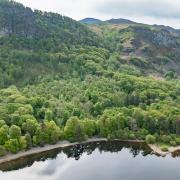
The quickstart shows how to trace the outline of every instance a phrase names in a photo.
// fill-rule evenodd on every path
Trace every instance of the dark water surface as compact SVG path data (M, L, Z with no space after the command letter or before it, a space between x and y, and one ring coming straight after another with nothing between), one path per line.
M180 180L180 157L178 157L179 153L177 152L172 155L169 155L165 157L159 157L151 153L150 149L146 145L139 143L134 144L118 142L114 141L115 142L110 142L90 143L82 145L78 145L67 148L55 150L35 155L15 161L1 165L0 166L0 180L70 180Z

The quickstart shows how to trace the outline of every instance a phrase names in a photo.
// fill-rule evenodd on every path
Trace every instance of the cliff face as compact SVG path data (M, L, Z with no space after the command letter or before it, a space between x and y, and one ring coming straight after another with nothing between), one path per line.
M120 63L126 64L134 66L140 70L145 74L158 74L158 76L162 76L164 74L169 71L175 71L175 73L180 74L180 36L177 30L170 27L162 26L157 26L159 25L154 26L142 24L133 24L135 25L129 24L124 25L110 24L102 24L100 25L91 25L90 28L105 39L106 43L112 51L114 51L118 54L118 58Z
M176 36L169 31L164 29L159 29L161 30L156 29L152 30L150 28L144 27L139 27L137 26L132 28L134 32L137 36L137 38L142 39L149 42L154 44L154 45L167 47L172 48L180 48L180 44L177 40L177 36Z
M144 60L149 64L147 67L146 72L150 71L153 72L165 73L170 70L176 71L179 75L180 71L179 69L180 67L180 36L167 30L163 29L158 29L151 27L133 26L135 27L129 27L128 31L133 32L133 36L131 39L130 43L132 47L133 51L131 51L131 55L139 58Z

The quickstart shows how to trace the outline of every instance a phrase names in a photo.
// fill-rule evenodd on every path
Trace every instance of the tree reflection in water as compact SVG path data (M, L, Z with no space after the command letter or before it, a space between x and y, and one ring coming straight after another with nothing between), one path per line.
M49 159L56 159L58 155L58 154L62 153L66 154L67 158L74 158L75 160L79 160L83 154L90 155L96 150L97 150L101 153L105 152L116 153L120 152L120 151L125 148L130 150L128 151L133 155L131 156L135 157L140 154L143 156L148 156L146 155L152 154L152 152L146 144L142 143L126 143L118 141L111 141L107 142L101 142L81 144L72 146L69 147L56 149L49 151L33 155L30 155L26 157L13 161L1 164L0 166L0 170L4 171L8 171L21 169L23 168L32 166L34 162L39 161L45 161ZM180 156L180 152L176 152L172 154L172 157L175 157Z
M145 156L151 153L151 151L148 147L148 146L143 143L127 143L116 141L113 141L109 142L99 142L95 143L81 144L66 148L65 148L61 151L66 154L68 158L74 158L77 160L79 160L82 154L86 153L87 155L91 155L95 149L98 149L100 153L107 152L112 152L110 153L119 152L124 148L126 148L130 149L130 152L133 156L134 157L140 154L138 153L140 153L144 156Z

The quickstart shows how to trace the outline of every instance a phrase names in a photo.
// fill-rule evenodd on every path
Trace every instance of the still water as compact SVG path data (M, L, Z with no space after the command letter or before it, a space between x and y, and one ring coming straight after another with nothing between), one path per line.
M103 142L91 143L80 145L73 146L68 148L58 149L40 154L35 155L15 161L1 165L0 166L0 180L71 180L180 180L180 157L178 157L178 152L172 155L169 155L165 157L159 157L151 152L151 151L146 145L138 143L134 144L118 142L114 141L115 142Z

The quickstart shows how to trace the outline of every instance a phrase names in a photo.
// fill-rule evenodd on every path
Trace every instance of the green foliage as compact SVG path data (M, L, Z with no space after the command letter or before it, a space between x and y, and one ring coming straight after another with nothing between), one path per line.
M177 145L180 145L180 138L176 138L175 141Z
M6 151L5 147L1 145L0 146L0 157L5 156L7 152Z
M5 148L9 151L13 153L17 153L20 149L20 145L17 139L8 139L10 140L6 141L5 146Z
M129 136L130 141L131 140L135 140L136 138L135 134L134 133L130 133Z
M6 125L6 122L4 120L0 120L0 128L5 125Z
M26 135L25 133L26 146L27 149L30 149L31 148L33 144L31 135L27 133Z
M62 136L61 132L59 127L57 127L54 121L46 121L42 126L43 138L45 142L45 143L54 144L58 142L58 140L62 138L61 136Z
M98 130L96 121L87 119L81 121L80 122L84 128L85 133L89 138L94 136L95 135L96 135Z
M137 139L144 140L145 140L146 136L149 134L148 130L144 129L141 129L136 132ZM157 138L156 137L156 139L157 139Z
M19 139L19 143L21 151L22 150L26 150L28 145L27 142L26 137L25 136L21 136Z
M22 4L11 1L0 1L1 11L0 21L2 22L0 28L3 29L7 29L6 34L12 36L8 43L12 46L18 41L15 35L21 38L20 44L17 45L17 47L25 46L25 47L37 49L41 48L45 49L49 51L56 49L60 49L64 43L69 45L76 44L80 44L85 43L91 45L95 45L99 42L94 39L99 38L86 27L79 23L67 17L59 15L59 14L44 12L38 10L34 10L34 11L29 8L24 7ZM62 45L61 47L59 44L60 42Z
M174 71L169 71L164 75L167 80L171 80L176 78L177 76L176 72Z
M0 145L4 145L5 143L8 139L8 128L5 124L5 126L2 126L0 129Z
M171 136L167 135L163 135L162 138L161 136L162 142L166 143L170 143L172 141Z
M32 119L27 119L26 122L25 121L22 125L22 129L25 134L26 134L26 133L31 135L32 137L34 135L38 126L38 122L36 120Z
M20 138L21 134L21 128L15 125L12 125L9 129L9 134L11 139L16 139Z
M180 87L178 67L174 70L169 69L176 67L179 56L179 48L176 40L170 33L161 30L155 31L147 26L116 26L108 24L95 27L100 31L96 35L87 27L69 18L57 14L38 11L38 10L33 11L14 1L0 1L0 52L0 145L3 153L3 145L8 151L16 153L20 150L30 149L33 146L42 146L46 144L54 144L60 140L66 139L70 141L82 141L89 137L105 137L111 139L139 139L146 140L147 143L162 142L169 145L179 145L180 125ZM166 79L162 79L162 73ZM159 40L159 34L162 40Z
M68 140L73 142L74 141L81 141L85 140L86 137L85 134L84 126L82 125L77 117L72 117L69 119L68 120L64 129L65 137Z
M145 141L146 139L146 143L149 144L154 144L156 142L156 138L152 135L147 135Z
M162 145L161 148L162 151L167 152L169 148L167 145Z
M170 145L172 146L176 146L176 144L177 146L176 141L170 141Z

